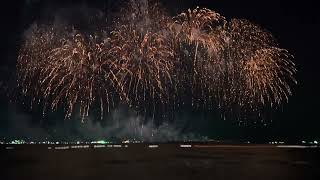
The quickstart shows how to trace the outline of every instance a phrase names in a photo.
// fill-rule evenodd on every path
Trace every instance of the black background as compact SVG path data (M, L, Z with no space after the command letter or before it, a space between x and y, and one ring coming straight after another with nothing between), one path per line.
M173 15L189 8L193 8L197 6L210 8L218 12L223 15L228 19L233 18L244 18L254 22L269 30L277 39L281 47L289 50L295 57L294 61L297 66L298 72L297 76L298 84L294 89L294 94L286 105L273 115L273 122L265 128L249 127L238 127L234 126L230 123L213 122L209 121L203 126L210 126L203 133L209 136L221 136L227 138L236 138L240 136L237 132L253 139L264 137L275 137L292 140L300 140L304 138L320 138L319 97L319 67L320 63L319 54L319 35L320 31L319 24L319 7L316 2L311 0L297 1L273 1L275 0L261 1L199 0L172 0L160 2L169 10L169 14ZM104 10L110 9L115 12L120 8L121 2L103 1L94 0L92 1L46 1L34 0L22 1L1 1L0 42L0 73L2 82L8 82L9 79L13 79L18 50L21 44L23 32L30 27L31 24L39 19L47 13L54 13L57 8L73 6L77 4L84 4L90 7L98 8ZM0 106L0 135L6 135L10 120L8 112L12 106L5 95L2 91ZM4 84L2 88L7 88ZM34 115L35 120L38 115Z

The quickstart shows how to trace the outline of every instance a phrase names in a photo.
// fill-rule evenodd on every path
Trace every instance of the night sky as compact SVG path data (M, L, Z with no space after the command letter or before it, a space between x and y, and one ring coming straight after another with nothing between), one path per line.
M259 141L278 139L293 141L308 139L312 140L320 138L319 97L319 74L319 36L320 30L318 8L315 1L310 0L298 1L241 1L219 0L169 0L171 1L160 1L172 16L184 10L198 6L209 8L218 12L228 18L244 18L256 23L270 31L277 39L281 47L286 49L295 56L294 62L297 66L298 71L297 75L298 85L294 87L293 96L289 98L289 103L268 116L272 121L266 126L259 124L251 124L247 126L238 126L236 121L228 120L224 121L209 113L201 120L197 121L188 120L183 131L189 130L213 138L219 137L225 139L247 139ZM6 94L12 94L15 76L15 65L18 51L23 39L23 34L35 21L43 21L45 17L55 14L60 8L70 8L80 6L99 9L106 12L107 16L111 16L120 9L121 1L72 1L68 0L55 2L35 0L22 0L20 1L5 1L1 3L0 54L0 79L1 83L0 100L0 137L26 137L29 133L31 137L42 136L40 132L52 132L57 133L55 127L58 122L62 127L65 122L61 113L52 113L45 119L41 118L40 109L31 111L21 103L10 103ZM186 112L188 117L195 118L204 117L199 113ZM67 131L72 131L72 123L67 122ZM26 131L21 135L21 131Z

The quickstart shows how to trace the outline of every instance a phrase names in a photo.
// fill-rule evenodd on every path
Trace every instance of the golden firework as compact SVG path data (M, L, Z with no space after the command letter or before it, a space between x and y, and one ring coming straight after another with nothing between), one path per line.
M53 26L42 26L34 29L30 38L26 40L24 47L20 52L17 66L19 73L18 83L24 90L25 94L29 94L33 96L34 100L44 101L44 111L48 106L52 110L57 110L58 106L62 105L66 106L66 118L70 118L74 110L74 106L79 106L80 114L81 118L88 116L90 108L93 103L99 103L101 108L101 117L103 117L104 106L109 110L114 103L114 99L122 95L118 94L118 86L117 79L114 75L118 67L108 59L107 51L108 45L107 39L100 39L96 36L90 35L86 36L73 30L66 29L65 33L61 34L54 34L59 31Z
M224 59L226 66L226 89L224 95L227 102L237 104L251 109L255 109L268 104L272 106L275 105L280 105L283 101L287 101L290 94L291 96L291 85L296 83L294 76L296 72L295 66L291 60L293 57L287 50L279 48L274 38L270 33L256 25L246 20L232 19L225 28L230 41L225 43L225 48Z
M121 64L121 71L117 75L124 90L124 92L129 96L129 105L139 110L145 111L151 107L153 107L154 112L156 106L164 107L164 105L168 105L171 100L171 96L175 93L172 80L174 58L174 51L170 40L169 29L166 29L169 19L157 4L148 7L147 9L139 4L129 4L125 11L119 18L111 34L111 44L112 48L110 50L112 61Z
M103 119L105 109L109 111L120 104L126 104L138 111L145 113L150 112L162 115L174 110L182 104L190 104L196 108L231 108L236 107L246 111L254 111L266 106L275 107L287 101L292 92L291 86L297 83L294 77L297 71L292 60L293 56L286 50L279 47L271 33L246 20L233 19L229 22L222 16L214 11L204 8L197 8L180 14L172 18L166 14L159 4L150 4L146 1L141 2L131 1L115 20L113 30L109 33L104 32L105 27L99 25L96 33L90 34L78 31L73 28L63 26L47 25L34 26L29 31L25 42L20 50L17 64L18 84L22 89L23 94L32 98L31 105L43 103L45 112L47 108L54 111L60 107L66 107L65 117L70 118L79 109L82 121L94 107L99 107Z
M209 9L196 7L198 8L180 14L172 19L175 21L169 26L174 35L177 46L177 51L180 56L180 67L176 68L182 68L187 70L187 72L182 72L183 76L179 82L183 82L182 88L192 90L192 104L196 106L204 105L205 106L211 103L215 97L215 90L218 86L221 71L219 66L221 62L220 56L223 46L224 38L220 32L225 22L225 18L216 12Z

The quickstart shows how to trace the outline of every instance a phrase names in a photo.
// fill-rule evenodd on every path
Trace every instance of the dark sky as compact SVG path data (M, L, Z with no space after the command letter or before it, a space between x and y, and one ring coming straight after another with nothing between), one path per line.
M228 138L247 137L273 137L289 139L316 138L320 138L320 119L318 113L320 105L319 70L320 61L319 56L319 36L320 30L318 8L316 1L309 0L299 1L282 1L270 0L266 1L210 0L173 0L167 1L163 0L162 3L169 11L173 15L188 8L193 8L197 6L210 8L218 12L228 18L244 18L254 22L269 30L277 39L281 47L289 50L295 57L294 61L297 66L298 72L297 76L298 84L294 89L294 95L289 99L289 103L283 106L283 108L272 114L273 122L266 127L236 127L230 122L222 122L216 119L216 122L204 121L205 126L209 125L212 129L206 129L203 133L209 136L219 136ZM111 4L111 11L116 12L119 7L119 2L92 0L94 1L72 1L68 0L64 1L47 1L33 0L9 1L10 0L1 2L0 51L0 73L2 82L8 82L8 79L13 79L14 74L17 52L20 47L23 33L31 24L45 16L63 7L72 7L80 4L84 4L89 7L98 8L105 11ZM0 113L0 136L7 136L10 129L12 118L11 109L13 108L28 114L33 119L37 119L37 113L25 112L20 105L11 105L1 90ZM35 125L41 127L44 125Z

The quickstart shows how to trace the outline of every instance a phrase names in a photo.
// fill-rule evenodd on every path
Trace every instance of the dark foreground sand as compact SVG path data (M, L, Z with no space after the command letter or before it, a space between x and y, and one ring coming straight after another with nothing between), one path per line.
M307 180L309 179L320 180L320 148L310 148L306 149L298 148L278 148L274 146L205 146L189 148L180 148L178 144L161 144L159 148L151 149L146 144L139 144L131 145L130 143L128 148L107 148L95 149L91 147L87 149L53 150L48 150L48 145L15 145L13 150L5 149L9 146L0 145L1 180L38 180L90 179L94 180L103 179L109 179L113 180L124 179L141 179L152 180L157 179L161 180L176 179L216 180L225 179L247 180L251 179L262 180Z

